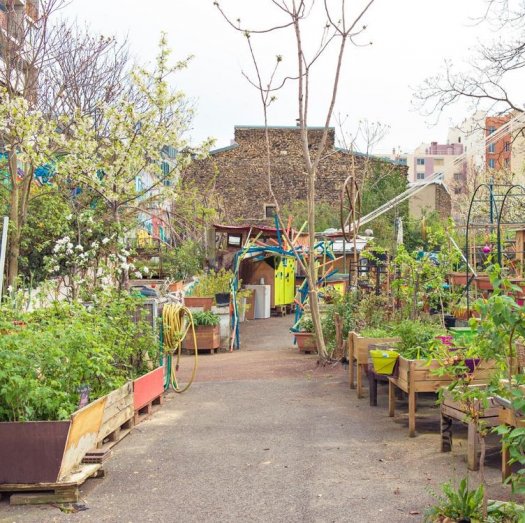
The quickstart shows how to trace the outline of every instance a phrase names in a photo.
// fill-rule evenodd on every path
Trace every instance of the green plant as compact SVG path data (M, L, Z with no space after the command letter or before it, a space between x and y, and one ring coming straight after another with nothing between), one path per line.
M484 488L482 484L476 490L469 490L467 477L461 480L457 489L450 483L444 483L442 486L443 496L437 497L437 504L430 508L425 515L425 522L434 523L442 520L442 518L449 518L454 521L483 521L482 507L484 495Z
M438 346L435 342L436 335L444 334L444 330L442 326L434 323L418 321L405 320L392 325L392 336L400 337L401 341L396 344L396 348L399 350L400 354L409 359L425 359L431 357Z
M314 324L312 319L311 316L304 314L301 318L298 325L301 333L302 332L313 333L314 331Z
M220 321L220 316L210 311L200 311L192 314L193 320L195 327L200 326L215 326L219 325Z
M78 304L56 303L46 309L41 309L31 313L18 313L15 318L22 325L14 325L12 319L0 322L0 328L5 335L0 336L0 421L65 420L78 406L80 386L88 386L91 401L98 398L151 369L158 358L158 344L151 327L139 318L134 321L141 302L123 294L112 293L95 296L96 304L89 309Z
M222 269L216 272L212 271L209 272L200 276L198 281L191 291L191 296L201 297L214 296L219 293L230 293L230 283L233 277L233 272Z

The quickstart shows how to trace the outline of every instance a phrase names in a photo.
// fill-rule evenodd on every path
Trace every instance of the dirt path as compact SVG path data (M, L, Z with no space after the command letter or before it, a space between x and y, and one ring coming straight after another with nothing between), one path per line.
M407 438L407 423L402 404L395 421L387 417L385 390L380 390L378 408L369 408L367 399L359 400L348 387L346 371L339 365L322 369L317 366L315 357L298 353L287 330L292 320L288 317L254 322L243 326L243 351L201 356L197 382L183 395L170 394L163 408L150 419L142 423L116 447L110 461L105 464L106 478L87 481L81 494L87 510L66 515L54 507L12 507L0 501L0 522L92 521L101 522L388 522L422 521L422 514L431 501L429 489L446 480L466 475L464 439L456 439L454 454L439 453L439 422L431 402L418 410L418 438ZM496 455L488 472L493 496L509 491L500 487L498 459Z

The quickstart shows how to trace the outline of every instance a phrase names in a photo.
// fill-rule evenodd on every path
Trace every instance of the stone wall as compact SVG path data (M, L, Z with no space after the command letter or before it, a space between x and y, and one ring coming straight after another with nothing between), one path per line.
M195 161L183 174L183 179L195 184L205 190L213 184L218 190L224 203L224 222L268 223L272 221L265 218L265 204L273 205L268 183L265 131L263 127L235 127L235 143L231 146L213 151L208 159ZM286 206L297 200L306 200L306 176L299 127L274 127L268 129L271 154L271 177L273 190L281 206ZM329 131L326 149L318 171L316 186L318 200L338 204L341 187L350 172L354 160L358 174L363 171L364 158L335 148L335 129ZM311 150L316 153L322 134L322 128L310 128L308 134ZM398 169L406 174L406 166L396 166L382 160L374 160L389 169Z

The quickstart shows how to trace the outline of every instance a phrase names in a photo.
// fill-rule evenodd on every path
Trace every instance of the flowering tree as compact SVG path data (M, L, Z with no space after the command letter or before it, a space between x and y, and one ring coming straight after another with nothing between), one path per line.
M169 79L172 74L187 67L188 59L169 65L170 52L165 35L162 35L155 67L153 71L137 67L132 73L132 88L112 104L99 104L96 117L78 118L70 129L72 141L67 154L60 162L59 170L97 202L103 217L116 235L111 237L121 241L128 227L136 226L136 217L141 213L151 214L159 207L176 198L179 174L189 163L194 155L204 154L209 146L208 142L196 149L191 149L184 137L192 119L193 111L182 92L170 90ZM166 145L176 150L177 154L174 162L168 163L164 152Z

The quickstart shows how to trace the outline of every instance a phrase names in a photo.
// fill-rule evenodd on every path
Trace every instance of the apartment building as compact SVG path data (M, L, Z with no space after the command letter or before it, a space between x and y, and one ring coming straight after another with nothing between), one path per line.
M460 181L464 175L464 171L463 164L456 161L464 153L464 147L462 143L454 143L440 144L436 141L429 144L423 143L407 156L407 160L409 179L414 182L422 181L428 178L435 173L442 173L445 185L451 186Z

